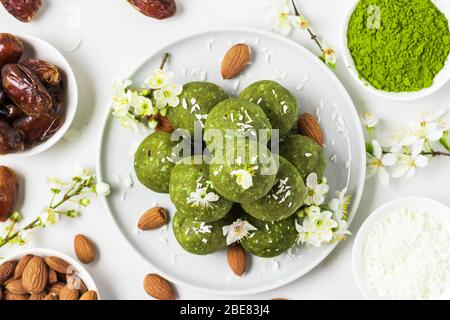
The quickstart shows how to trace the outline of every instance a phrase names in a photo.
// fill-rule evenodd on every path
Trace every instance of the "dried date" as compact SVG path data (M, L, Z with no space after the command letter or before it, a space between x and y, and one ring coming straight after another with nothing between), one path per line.
M13 211L17 196L17 177L14 171L9 168L4 166L0 166L0 222L4 222L9 216Z
M139 11L145 15L153 18L160 19L164 19L173 16L176 12L177 9L175 0L128 0L129 3Z
M11 34L5 33L0 33L0 70L5 64L16 63L20 60L24 49L22 41L18 38Z
M48 112L52 106L52 99L47 90L38 78L36 74L23 65L15 64L10 64L3 67L2 72L2 78L4 91L11 100L29 116L38 117Z
M53 87L61 85L61 76L60 71L58 67L46 61L38 59L29 58L20 63L25 66L29 69L37 74L41 82L48 87Z
M24 149L24 146L22 138L22 134L17 130L11 127L9 123L5 121L0 119L0 155L21 151Z
M22 133L24 140L25 144L29 146L35 145L43 142L49 139L60 128L62 124L62 120L60 115L56 113L52 114L48 113L36 118L28 116L21 118L13 122L13 127Z
M33 18L41 6L41 0L1 0L1 2L7 11L17 19L23 22L30 22Z
M1 116L9 121L11 121L23 115L24 114L22 110L18 107L15 105L11 103L8 103L0 107L0 116Z

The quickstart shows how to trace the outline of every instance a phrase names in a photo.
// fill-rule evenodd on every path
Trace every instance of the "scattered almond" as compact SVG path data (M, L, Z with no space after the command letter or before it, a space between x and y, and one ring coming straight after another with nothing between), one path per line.
M57 282L59 283L56 283L51 286L49 291L57 296L59 296L60 292L63 287L65 287L65 284L61 282Z
M17 261L8 261L0 265L0 285L2 285L14 275L14 271L17 264Z
M24 288L28 293L32 294L36 294L42 292L45 288L48 282L48 270L46 265L43 259L39 257L34 256L27 264L23 272L22 277L22 284Z
M83 294L82 295L79 300L98 300L97 293L94 291L88 291Z
M144 289L148 294L156 299L161 300L175 300L175 295L171 284L166 280L160 276L156 274L148 274L144 280Z
M167 214L167 210L163 208L157 207L150 209L143 214L138 223L138 228L145 231L150 230L154 230L159 228L166 224L168 220Z
M58 300L58 296L55 294L51 292L49 293L45 296L43 300Z
M47 295L45 292L43 292L36 294L32 294L29 298L29 300L44 300Z
M51 256L49 256L45 258L45 260L46 264L52 269L59 273L66 274L70 274L74 272L74 270L71 265L62 259L57 257Z
M54 283L58 282L58 276L56 271L50 268L48 268L48 280L49 284L56 284Z
M229 266L236 275L241 276L244 274L247 268L247 257L246 252L242 247L242 246L238 244L234 244L230 246L229 245L227 252L227 258Z
M23 271L28 263L33 257L33 255L29 254L27 254L20 259L15 269L14 275L14 279L20 279L22 276Z
M231 79L238 75L248 64L250 59L251 53L251 49L248 45L244 44L238 44L229 49L225 55L223 59L221 67L221 71L223 79Z
M299 118L298 123L298 132L302 135L306 136L312 139L318 143L319 145L323 146L324 142L324 136L320 125L317 120L312 114L309 113L305 113Z
M95 260L96 256L96 252L95 247L91 240L86 237L86 236L80 234L75 237L74 242L74 247L75 253L77 257L83 264L87 264L91 263Z
M22 280L18 279L19 280L14 280L8 283L5 287L8 291L14 294L23 295L24 295L28 294L27 290L25 290L22 284Z
M13 301L24 300L28 300L29 296L27 295L20 295L12 293L8 291L6 291L4 295L5 295L4 299L7 300Z
M79 298L79 290L77 289L71 289L67 286L65 286L60 290L59 295L59 300L78 300Z

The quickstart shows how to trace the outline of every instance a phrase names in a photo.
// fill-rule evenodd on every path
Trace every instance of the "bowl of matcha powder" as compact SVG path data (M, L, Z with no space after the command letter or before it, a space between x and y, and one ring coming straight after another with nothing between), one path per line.
M449 28L450 4L449 0L358 0L353 3L346 18L342 41L344 62L352 75L359 83L372 92L383 97L398 100L413 100L422 98L435 92L444 86L450 78L450 64L449 60L450 46L450 32Z

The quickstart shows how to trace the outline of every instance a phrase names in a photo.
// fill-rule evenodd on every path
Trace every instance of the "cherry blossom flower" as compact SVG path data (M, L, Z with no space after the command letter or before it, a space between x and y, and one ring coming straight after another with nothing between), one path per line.
M149 77L145 81L149 89L155 89L153 90L165 88L166 86L170 85L174 76L173 72L166 72L160 69L156 69L154 73Z
M292 29L292 25L291 20L292 18L290 9L287 0L277 0L272 2L271 9L272 7L272 13L271 22L272 30L285 36L286 36L290 33Z
M332 219L332 212L328 211L322 211L318 206L312 206L305 209L306 215L301 225L296 220L296 229L298 233L297 242L309 245L316 247L320 247L324 243L329 243L333 238L333 229L338 227L338 223Z
M236 176L236 183L240 186L241 186L243 190L247 190L253 186L253 175L255 170L252 168L249 170L251 171L242 169L232 171L231 174L232 176Z
M223 229L223 234L226 238L227 245L230 245L247 237L251 236L251 231L256 231L257 229L252 225L248 222L244 220L238 219L230 225L228 226L224 226Z
M373 153L367 153L367 178L369 178L377 174L378 174L380 178L383 185L387 185L389 182L389 172L384 167L394 166L397 161L398 156L392 153L384 154L384 155L380 144L377 140L373 140L372 143Z
M172 107L176 107L180 104L179 95L182 93L183 89L181 85L175 84L169 84L159 89L154 92L154 97L156 101L156 106L158 109L162 109L167 107L168 106Z
M379 120L376 116L375 114L367 112L361 114L360 119L361 117L361 121L364 127L368 128L372 128L376 126L378 124Z
M322 179L320 183L318 182L318 178L316 173L312 173L307 177L306 182L307 192L307 196L305 200L305 204L319 206L325 201L325 197L329 190L329 186L326 183L326 179Z
M397 165L393 171L392 176L396 178L404 176L408 178L414 176L417 167L426 167L428 164L428 156L422 155L423 147L423 140L418 140L412 145L410 154L400 153L398 156L398 160Z

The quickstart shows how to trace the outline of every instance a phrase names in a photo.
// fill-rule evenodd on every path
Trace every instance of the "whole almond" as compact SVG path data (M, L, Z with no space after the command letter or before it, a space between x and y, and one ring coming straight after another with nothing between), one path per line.
M59 295L59 300L78 300L79 298L79 290L77 289L71 289L67 286L65 286L60 290Z
M170 121L167 116L163 116L159 114L155 116L148 116L149 120L155 120L157 123L157 125L155 129L157 131L161 131L171 133L175 130L170 122Z
M42 258L34 256L27 264L23 272L22 277L22 284L24 288L28 293L32 294L36 294L42 292L45 288L48 282L48 271L47 266Z
M49 284L56 284L54 283L58 282L58 276L56 271L50 268L48 268L48 280Z
M13 277L15 268L17 264L17 261L8 261L0 265L0 285L2 285L8 280Z
M34 255L28 254L27 254L20 259L15 269L14 276L15 279L18 279L22 277L23 270L24 270L26 266L33 256Z
M57 296L59 296L61 289L65 287L67 285L63 284L65 283L60 282L56 283L51 286L50 287L49 291Z
M58 300L58 296L55 294L51 292L49 293L45 296L43 300Z
M167 210L163 208L157 207L150 209L143 214L140 219L138 223L138 228L141 230L145 231L150 230L154 230L159 228L166 224L168 220L167 214Z
M156 299L161 300L175 300L175 295L171 284L166 280L160 276L156 274L148 274L144 280L144 289L148 294Z
M3 289L0 285L0 301L3 300Z
M45 258L45 260L46 264L52 269L59 273L66 274L70 274L74 272L74 270L72 266L67 262L60 258L53 256L49 256Z
M46 292L42 292L37 294L32 294L29 298L29 300L44 300L47 295Z
M88 291L83 294L82 295L79 300L98 300L98 297L96 292L94 291Z
M298 132L302 135L306 136L312 139L316 142L321 146L323 146L324 142L324 136L320 125L317 120L312 114L308 113L305 113L299 118L298 123Z
M246 252L242 247L242 246L238 244L234 244L230 246L229 245L227 252L227 258L229 266L236 275L241 276L244 274L247 268L247 257Z
M29 298L29 296L27 295L20 295L12 293L8 291L7 290L4 294L4 299L7 300L13 301L24 300L28 300Z
M20 279L17 280L14 280L8 283L5 287L8 291L14 294L23 295L24 295L28 294L27 289L26 291L22 284L22 280Z
M87 264L91 263L95 260L96 256L96 252L95 247L91 240L86 237L86 236L80 234L75 237L74 242L74 247L75 253L77 257L83 264Z
M245 44L238 44L229 49L225 55L223 59L221 67L221 71L223 79L231 79L238 75L248 64L250 59L251 54L251 50L249 46Z

